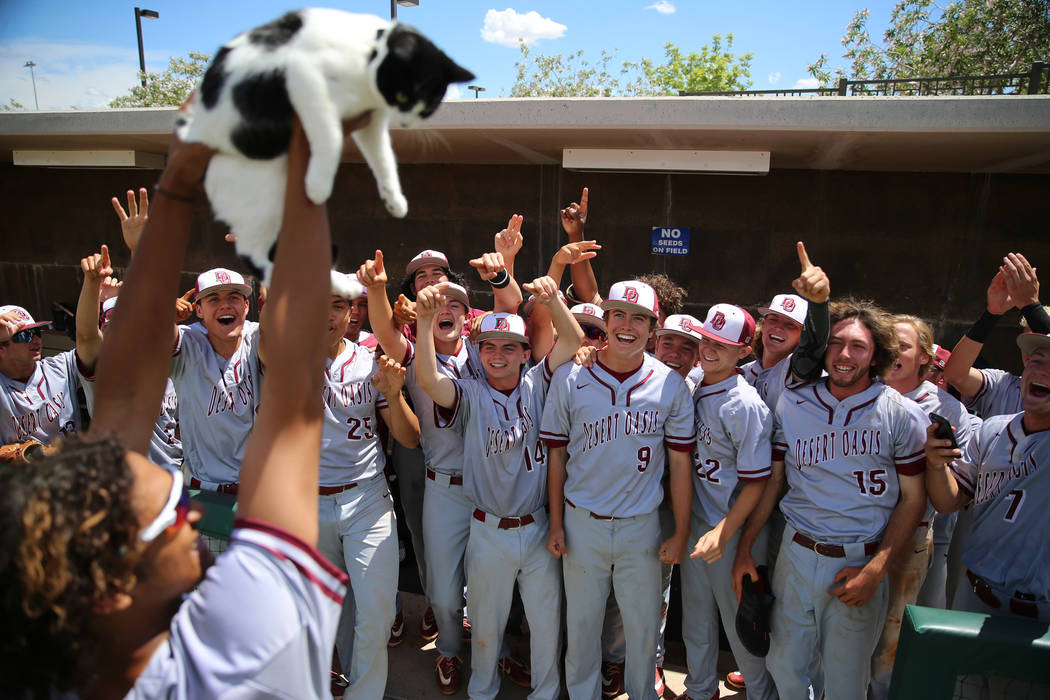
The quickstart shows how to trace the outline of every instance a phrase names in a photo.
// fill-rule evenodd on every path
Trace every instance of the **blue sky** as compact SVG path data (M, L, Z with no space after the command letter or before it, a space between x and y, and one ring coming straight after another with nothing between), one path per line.
M457 61L475 73L484 98L506 97L515 77L515 62L520 59L516 36L524 36L532 51L547 54L568 54L580 49L593 64L603 50L617 49L616 60L663 59L663 46L668 40L687 52L709 42L712 34L735 33L735 53L753 52L752 81L754 89L792 87L807 79L806 66L826 51L835 65L842 65L840 40L854 12L866 6L872 11L869 26L872 36L880 38L894 4L892 0L830 0L826 1L736 0L419 0L418 7L398 7L399 19L420 28ZM0 103L12 98L33 109L33 88L25 62L34 61L40 109L100 108L135 84L138 63L133 4L108 0L0 0ZM231 37L299 6L280 0L145 0L143 6L160 12L160 18L142 20L147 69L158 73L167 66L169 57L195 50L211 53ZM389 16L389 0L327 0L325 5L350 11ZM463 88L461 96L473 96Z

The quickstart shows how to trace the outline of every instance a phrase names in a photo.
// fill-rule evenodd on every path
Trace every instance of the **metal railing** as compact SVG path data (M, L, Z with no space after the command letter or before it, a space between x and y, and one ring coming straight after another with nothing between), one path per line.
M829 96L928 96L951 95L1029 95L1050 93L1050 69L1045 62L1033 62L1028 72L991 75L959 76L870 80L849 80L841 77L835 86L766 90L699 92L679 91L679 96L798 96L808 95Z

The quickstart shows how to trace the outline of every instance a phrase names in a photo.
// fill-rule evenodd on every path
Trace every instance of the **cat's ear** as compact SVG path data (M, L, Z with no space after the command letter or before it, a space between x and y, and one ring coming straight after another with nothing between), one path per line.
M422 37L414 31L405 30L398 27L390 33L387 42L389 54L406 63L410 63L420 48Z
M445 58L446 63L445 68L446 80L450 83L459 83L472 81L476 78L473 73L459 65L446 55Z

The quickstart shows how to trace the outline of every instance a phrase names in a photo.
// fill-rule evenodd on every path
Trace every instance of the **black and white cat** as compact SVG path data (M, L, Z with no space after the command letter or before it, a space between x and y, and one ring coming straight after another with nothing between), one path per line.
M270 23L242 33L219 50L206 71L189 112L176 120L177 130L183 141L203 142L219 151L209 165L204 186L216 217L231 227L241 259L269 284L274 247L282 218L287 159L293 113L299 116L312 149L305 182L308 197L318 205L329 198L343 149L342 120L372 110L370 123L351 135L375 176L381 197L392 216L403 217L408 212L388 131L390 124L409 128L436 112L449 84L473 80L473 74L459 66L414 28L375 17L329 9L312 8L291 12Z

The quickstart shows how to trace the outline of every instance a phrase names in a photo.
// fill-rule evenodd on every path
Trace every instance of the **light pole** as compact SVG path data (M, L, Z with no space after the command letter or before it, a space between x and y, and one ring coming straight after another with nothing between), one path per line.
M135 7L134 11L136 26L140 64L141 78L141 84L144 89L147 85L141 21L141 17L156 19L160 17L157 11Z
M480 92L487 90L484 87L475 85L468 85L466 89L474 91L475 99L478 99Z
M413 7L418 6L420 0L390 0L390 8L391 21L397 21L397 6L400 5L407 7Z
M34 68L37 64L31 60L28 60L24 65L24 67L28 67L30 69L34 93L34 101L36 110L39 110L39 105L37 97L37 91L35 81L35 73Z

